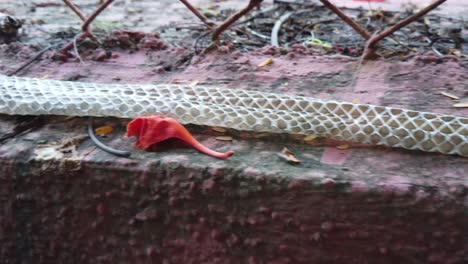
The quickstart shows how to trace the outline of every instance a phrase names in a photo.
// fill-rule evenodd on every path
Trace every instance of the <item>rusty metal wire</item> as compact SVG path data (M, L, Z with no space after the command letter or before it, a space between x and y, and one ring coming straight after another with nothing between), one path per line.
M81 27L82 33L74 38L74 40L70 42L61 49L59 53L66 54L71 48L76 47L76 43L80 42L87 38L91 38L93 41L97 41L97 38L92 34L92 30L91 23L115 0L109 0L105 1L87 18L82 11L75 5L69 0L62 0L83 22ZM78 54L75 55L79 56Z
M210 21L192 5L186 0L178 0L205 24L209 28L211 32L212 45L216 45L219 38L222 33L238 20L260 4L264 0L250 0L247 6L226 19L218 25L216 25ZM72 41L66 45L61 49L60 53L64 54L71 49L76 46L76 43L80 42L87 38L91 38L92 40L97 41L97 39L92 32L91 23L99 16L101 12L105 10L114 0L103 1L97 9L87 18L80 9L69 0L62 0L83 22L81 29L82 29L82 33L79 35Z
M321 11L316 9L316 5L307 6L295 1L275 1L274 8L262 14L263 10L248 16L245 20L238 22L240 18L249 14L254 8L259 6L262 0L249 0L248 5L236 12L220 20L221 16L216 18L217 23L209 21L206 17L186 0L179 0L182 4L200 19L202 23L206 26L204 36L211 36L211 41L205 51L205 52L216 46L222 33L232 26L234 30L225 36L229 40L237 40L239 44L245 43L248 46L257 47L269 44L271 40L271 27L266 31L261 28L256 28L256 19L263 14L263 19L268 19L269 15L273 21L272 26L278 21L273 17L284 15L282 12L297 13L291 7L301 6L303 10L310 10L310 17L313 13ZM447 0L438 0L428 6L420 11L397 23L389 23L393 25L385 28L374 22L371 24L367 16L368 21L363 23L357 18L352 18L328 0L320 0L322 5L335 14L353 29L364 41L364 45L360 45L358 40L355 35L351 39L344 37L350 43L354 43L352 49L358 50L366 47L363 58L367 59L374 55L379 47L383 49L393 51L397 53L387 42L380 43L389 36L398 37L393 33L412 23L428 13L446 1ZM70 42L61 49L60 53L65 54L83 40L87 38L97 42L97 38L93 34L91 24L108 6L112 4L113 0L106 0L102 1L98 8L88 17L75 5L69 0L62 0L83 22L81 27L82 33L75 37L75 40ZM308 38L304 35L291 39L291 30L296 30L303 31L308 29L314 38L314 30L310 30L315 22L305 23L301 29L301 25L294 24L299 17L294 15L288 19L287 26L290 28L277 28L274 35L273 43L277 46L280 41L286 45L303 42ZM343 43L343 34L349 36L348 30L341 28L341 31L337 31L331 39L329 35L319 37L323 40L328 40L332 45ZM336 27L337 23L333 22L330 24L323 22L318 22L322 28L329 27ZM397 44L409 51L408 45L402 44L401 41L396 40L391 42L393 45ZM275 11L278 6L286 7L279 11L279 13ZM330 17L321 18L329 22ZM307 19L305 14L302 19ZM283 34L289 32L287 36ZM374 35L368 32L374 32ZM323 12L319 15L323 16ZM349 48L345 45L345 49ZM355 50L352 54L356 54Z
M333 4L327 0L320 0L321 3L328 8L333 12L338 15L341 19L349 25L366 40L366 45L365 53L361 56L365 59L369 58L374 55L377 43L394 33L396 31L412 23L425 15L446 1L447 0L438 0L421 10L415 14L399 22L394 25L387 28L380 33L371 37L371 34L364 29L351 18L348 16L337 7Z

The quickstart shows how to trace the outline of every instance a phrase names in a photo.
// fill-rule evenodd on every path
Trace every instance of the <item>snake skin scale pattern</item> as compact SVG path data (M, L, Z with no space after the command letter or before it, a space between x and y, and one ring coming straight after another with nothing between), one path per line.
M224 127L248 131L310 135L352 142L380 145L448 154L457 154L468 158L468 118L464 117L378 106L335 101L329 101L299 96L198 86L169 84L149 85L133 84L101 84L48 80L0 75L0 113L11 115L54 115L134 118L142 116L159 114L171 117L184 124L192 124Z

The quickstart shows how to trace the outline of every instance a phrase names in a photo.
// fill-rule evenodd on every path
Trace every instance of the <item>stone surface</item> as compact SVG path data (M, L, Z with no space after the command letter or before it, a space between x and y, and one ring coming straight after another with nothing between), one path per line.
M49 118L46 126L35 132L28 133L0 146L1 203L3 210L1 221L1 262L72 263L78 262L115 263L244 263L248 261L255 263L389 263L413 261L432 263L462 263L467 253L466 242L467 206L466 159L456 157L377 148L354 148L350 150L337 151L336 155L349 155L344 164L325 164L319 160L325 147L299 143L289 138L244 139L235 135L232 143L214 141L215 132L199 127L189 127L202 142L220 151L235 150L236 155L227 160L217 160L188 149L169 145L164 149L149 153L134 150L131 159L114 157L95 148L88 139L83 140L85 120L77 118L69 120ZM100 119L96 124L108 124L117 129L106 141L113 147L130 150L134 140L122 138L125 121ZM284 162L276 155L285 144L304 163L294 166ZM2 129L8 130L12 118L1 116ZM63 149L63 144L75 138L75 148Z

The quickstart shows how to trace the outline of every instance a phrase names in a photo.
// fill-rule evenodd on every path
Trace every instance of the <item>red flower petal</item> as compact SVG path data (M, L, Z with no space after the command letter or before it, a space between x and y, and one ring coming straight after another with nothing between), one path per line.
M203 145L194 138L186 128L175 120L171 118L163 116L148 116L144 117L140 117L133 120L127 125L127 130L126 137L137 136L136 146L143 149L147 149L153 145L171 138L176 138L184 141L199 151L203 153L217 158L224 159L231 156L235 153L231 151L224 153L217 152L210 149Z

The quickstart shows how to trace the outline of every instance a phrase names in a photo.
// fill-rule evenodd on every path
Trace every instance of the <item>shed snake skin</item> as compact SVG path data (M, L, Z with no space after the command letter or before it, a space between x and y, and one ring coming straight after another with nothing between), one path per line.
M148 85L134 84L101 84L48 80L0 75L0 113L11 115L53 115L134 118L142 116L159 114L171 117L184 124L192 124L225 127L239 130L263 132L299 134L307 135L314 134L321 137L354 142L449 154L457 154L468 158L468 117L448 115L363 104L334 101L328 101L300 96L198 86L171 84Z

